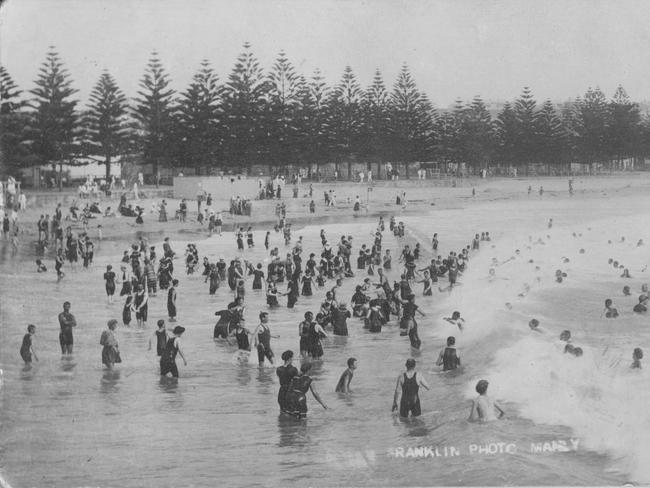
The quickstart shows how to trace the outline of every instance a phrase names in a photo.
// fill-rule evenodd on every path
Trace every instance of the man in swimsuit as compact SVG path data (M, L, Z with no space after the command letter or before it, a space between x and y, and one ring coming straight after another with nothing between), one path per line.
M349 358L347 361L348 368L342 374L336 387L335 392L345 393L349 393L351 391L349 386L352 379L354 370L357 368L357 362L356 358Z
M396 411L399 407L400 417L407 418L410 412L413 417L420 416L421 410L419 396L420 385L428 391L429 387L423 377L418 377L415 370L416 361L410 357L406 362L406 367L407 371L399 376L397 382L394 397L394 401L392 411Z
M443 365L443 371L447 371L455 369L460 366L460 358L458 354L457 350L455 346L455 337L449 336L447 339L447 347L442 349L436 362L437 366Z
M38 362L38 358L33 348L33 344L32 340L36 330L36 325L30 324L27 328L28 333L24 336L20 351L20 354L26 365L30 365L32 362L32 358Z
M269 326L268 325L268 312L260 312L259 316L260 322L253 334L254 338L254 344L258 353L258 361L260 366L264 366L265 356L272 365L274 365L273 359L274 355L270 345L270 339L280 337L271 335Z
M62 353L63 355L68 354L72 354L73 348L73 335L72 328L77 325L74 315L70 313L70 302L65 301L63 305L63 311L58 316L61 330L59 336Z
M469 419L471 421L478 421L485 422L494 420L498 420L495 414L497 410L499 413L498 419L504 418L505 413L496 401L493 400L487 396L488 381L484 380L480 380L476 386L476 390L479 395L473 402Z

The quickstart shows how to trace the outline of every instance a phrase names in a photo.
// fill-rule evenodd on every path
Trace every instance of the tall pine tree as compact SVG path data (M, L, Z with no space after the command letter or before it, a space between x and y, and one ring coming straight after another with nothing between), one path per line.
M350 66L346 66L341 79L334 89L330 100L332 133L337 154L339 158L354 155L358 150L358 144L362 126L361 107L363 92ZM351 169L348 165L348 177L351 177Z
M433 127L432 110L431 106L427 99L419 92L406 64L404 63L393 88L390 99L392 140L394 153L393 158L398 161L409 162L427 158L430 147L430 139Z
M249 43L245 43L243 52L238 56L234 67L228 78L224 94L224 122L227 128L227 132L225 140L226 163L233 167L246 168L252 164L261 161L266 155L268 151L268 140L270 136L268 128L268 84L257 59L253 54Z
M623 87L619 85L609 105L608 141L609 153L614 158L619 161L625 158L636 156L639 150L639 131L640 117L638 104L631 102L626 92Z
M332 133L330 129L329 89L320 70L316 69L309 82L302 83L299 97L301 101L296 123L300 133L300 139L301 155L308 161L316 163L322 163L330 160L333 141Z
M55 49L52 45L46 56L46 60L41 66L38 77L35 81L36 87L29 92L35 97L31 107L35 108L33 130L33 143L32 150L41 162L52 164L55 171L57 163L67 162L72 164L72 156L79 151L79 117L75 109L78 102L71 97L78 91L72 87L72 81L68 72L64 67ZM59 184L61 187L62 180L59 174Z
M551 101L547 99L540 110L536 114L537 140L538 142L537 146L538 160L548 166L552 165L559 166L567 162L567 135L561 119L558 115Z
M578 140L578 150L584 161L591 164L607 159L607 134L608 112L607 101L602 91L597 87L593 90L590 86L581 103L577 105L581 131Z
M175 91L169 87L170 80L157 54L154 50L151 55L143 76L139 84L140 88L135 99L135 106L133 110L133 115L139 125L139 143L143 153L145 162L152 164L154 176L158 180L160 166L166 161L171 150L170 144L173 139L174 125L174 117L173 99Z
M278 56L268 76L270 100L270 117L267 122L270 134L270 161L276 164L292 163L298 161L298 145L299 131L296 125L296 121L301 102L299 97L304 86L304 81L296 73L295 69L282 50Z
M102 155L104 159L106 180L110 182L111 172L111 163L114 156L125 150L129 135L128 124L126 119L128 106L126 97L117 85L114 79L108 72L104 72L91 92L90 97L89 109L85 116L86 139L89 146L89 153L93 155Z
M222 147L223 131L220 124L223 116L223 86L219 84L218 76L214 72L207 60L203 60L189 87L181 95L177 108L176 116L178 121L176 133L176 158L186 164L196 168L200 175L201 166L212 166L222 159Z
M496 130L497 152L499 160L504 163L510 166L514 165L518 159L517 148L518 150L519 125L515 111L510 103L505 103L496 120Z
M514 103L514 110L517 123L517 137L515 141L515 148L516 164L521 165L527 165L536 162L536 158L538 146L536 120L536 102L529 87L524 87L520 96Z
M462 121L462 128L461 132L463 136L464 156L465 160L469 165L477 170L486 166L491 157L493 150L493 125L491 116L486 106L481 97L476 96L469 105L465 108Z
M29 115L22 110L27 103L21 97L22 92L15 83L6 69L0 65L0 175L6 176L14 172L28 161L29 150L27 146L30 121Z
M386 89L381 72L377 69L374 76L373 81L366 91L362 104L363 123L362 126L362 142L361 142L363 154L371 160L378 163L387 161L389 157L390 143L390 124L389 95Z

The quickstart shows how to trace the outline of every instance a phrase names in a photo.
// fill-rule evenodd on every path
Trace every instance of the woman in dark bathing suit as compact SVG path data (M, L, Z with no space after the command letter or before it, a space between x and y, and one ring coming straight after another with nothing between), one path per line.
M313 387L312 378L307 374L311 368L311 363L305 363L301 365L300 374L292 379L285 397L286 412L299 418L306 418L308 410L306 400L306 393L311 390L314 397L321 405L325 410L327 407L320 398L317 392Z
M282 412L286 412L286 395L289 389L289 387L293 378L299 375L299 373L296 367L292 365L293 356L293 352L289 350L283 352L281 357L284 362L284 364L275 370L280 382L280 388L278 394L278 403Z

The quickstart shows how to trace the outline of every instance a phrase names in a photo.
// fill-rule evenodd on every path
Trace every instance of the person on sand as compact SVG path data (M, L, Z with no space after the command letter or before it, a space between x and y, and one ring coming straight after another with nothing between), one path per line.
M285 397L286 401L286 412L299 418L306 418L308 410L306 400L307 391L311 391L314 397L321 405L325 410L327 407L318 394L313 385L313 380L308 374L312 366L311 363L303 363L300 369L300 374L292 378L289 388Z
M631 295L631 291L629 285L628 287L627 285L623 287L623 295L625 296L629 296Z
M438 366L443 365L443 371L448 371L456 369L461 365L460 358L457 350L455 346L455 336L449 336L446 342L447 346L441 350L438 358L435 364Z
M118 343L114 333L117 327L118 321L114 319L110 319L107 324L108 329L103 331L100 339L100 343L103 347L101 356L102 358L102 363L110 370L112 370L115 363L122 363Z
M178 369L175 360L178 353L183 360L185 366L187 366L187 361L181 349L180 338L185 331L185 327L177 326L173 330L173 337L169 338L166 345L160 360L160 376L167 376L170 372L173 378L178 378Z
M283 360L284 364L276 369L276 373L279 379L280 385L278 393L278 403L282 412L287 411L286 402L286 396L293 378L299 375L298 369L292 365L294 354L290 349L282 353L281 359Z
M22 344L20 350L20 354L26 365L30 365L32 362L32 358L38 362L38 358L34 350L33 345L33 337L36 331L36 325L30 324L27 328L27 333L23 338Z
M63 305L63 311L58 316L60 327L60 332L59 337L61 349L63 355L71 355L73 351L73 328L77 326L76 320L73 314L70 313L71 304L67 300Z
M416 369L416 361L410 357L406 362L406 372L402 374L398 377L394 395L394 400L392 408L393 412L397 410L399 404L399 413L400 417L407 418L410 413L413 418L421 415L421 408L419 396L419 388L422 387L429 391L429 386L423 377L417 375Z
M642 349L638 347L634 349L633 354L633 363L631 364L631 368L634 369L640 369L642 368L641 364L641 360L643 357L643 353Z
M350 383L353 377L354 370L358 369L357 368L357 359L352 357L347 360L347 369L343 372L335 389L335 392L342 393L347 393L351 392L350 387Z
M473 400L469 420L474 421L487 422L503 418L505 413L498 403L487 396L488 381L484 380L479 380L475 388L479 396ZM495 416L497 411L499 412L499 417Z
M611 299L606 299L605 302L605 308L604 313L606 318L617 318L619 315L617 309L613 307L613 303Z

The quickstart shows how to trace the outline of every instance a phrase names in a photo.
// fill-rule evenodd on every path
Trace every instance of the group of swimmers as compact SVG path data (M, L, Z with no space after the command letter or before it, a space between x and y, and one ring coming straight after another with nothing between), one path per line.
M335 247L331 245L325 233L321 231L323 249L318 263L313 252L302 266L302 236L295 244L285 261L280 260L277 247L270 251L272 257L266 279L259 263L256 268L242 259L233 260L228 268L223 258L213 265L204 257L204 274L207 280L227 281L236 298L225 310L216 313L222 317L215 328L215 338L236 338L239 351L250 351L251 345L257 349L259 364L267 360L273 364L274 356L271 346L272 335L268 323L268 312L259 313L260 322L252 333L244 325L244 293L242 289L246 272L253 275L253 289L266 288L267 302L270 307L278 306L278 296L289 295L287 306L292 307L301 293L297 282L302 281L302 296L312 295L312 282L322 289L327 279L335 279L336 285L328 291L318 313L307 312L299 327L299 347L306 369L296 375L296 385L291 387L293 376L285 381L288 391L301 392L314 391L308 376L308 364L321 358L323 353L321 341L331 329L334 335L348 335L346 320L353 315L337 294L343 279L354 276L350 261L353 237L343 235ZM426 268L419 270L413 265L420 256L420 246L405 246L399 258L405 267L400 282L391 287L383 271L392 269L392 260L389 249L382 255L382 234L384 223L381 217L372 247L363 246L356 266L372 276L378 274L378 282L372 283L368 277L353 298L353 312L370 332L379 332L392 313L398 317L401 335L408 335L413 349L419 349L421 342L417 333L416 313L423 315L416 304L411 285L419 271L424 271L425 290L432 288L425 283L449 273L450 281L466 267L470 246L443 259L439 256ZM126 296L123 312L123 323L128 326L131 320L131 312L135 312L139 325L146 326L148 311L148 296L155 296L157 285L162 289L168 288L168 313L170 322L176 318L176 289L179 283L173 276L173 260L175 255L166 237L158 272L153 271L156 260L155 247L148 247L144 238L125 253L118 276L109 264L104 275L107 296L110 304L120 281L122 285L120 296ZM161 359L161 375L179 376L175 361L177 354L187 363L179 342L185 328L177 326L171 332L166 329L164 321L159 321L156 333L157 352ZM110 320L101 338L102 362L109 368L121 360L114 332L118 321ZM59 315L61 348L64 354L72 354L72 331L77 323L69 312L70 304L66 302L63 312ZM437 362L446 371L460 366L460 358L455 349L455 338L450 337ZM301 398L290 400L291 395L280 403L283 411L302 414L306 411ZM198 263L198 252L195 245L188 245L185 261L189 271ZM350 364L336 390L348 391L352 373L356 367L356 361ZM408 367L403 397L408 404L413 398ZM289 283L287 293L278 293L276 285L286 279ZM35 327L28 333L31 341L20 351L28 350L36 357L31 343ZM237 233L238 247L242 251L243 233ZM438 238L435 234L432 247L437 251ZM251 235L247 243L249 248L254 245ZM392 218L390 227L400 227ZM411 414L417 413L417 409L409 408ZM460 323L459 316L452 319Z

